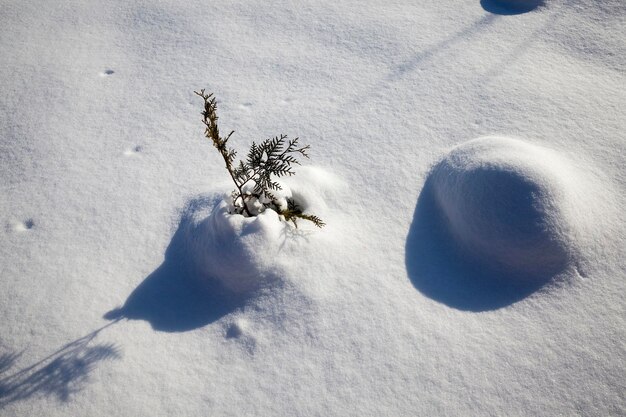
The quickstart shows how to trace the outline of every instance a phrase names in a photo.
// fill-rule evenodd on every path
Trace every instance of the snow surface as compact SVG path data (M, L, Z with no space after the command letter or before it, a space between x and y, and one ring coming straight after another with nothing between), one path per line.
M503 0L377 1L223 1L51 2L3 0L0 15L0 212L4 226L0 230L0 415L178 416L223 415L626 415L626 308L625 205L626 6L622 0L553 0L524 11ZM466 196L440 195L438 203L429 197L432 173L442 169L441 161L478 146L472 139L491 135L522 138L520 152L495 147L471 154L469 161L497 161L519 177L528 174L554 205L556 217L539 217L558 230L556 248L566 247L568 266L537 286L498 286L482 278L486 270L458 252L459 229L441 224L441 213L467 204ZM310 166L298 168L289 186L328 226L289 228L272 218L251 220L251 233L240 235L248 221L207 219L232 187L218 155L202 135L201 102L192 92L203 87L217 95L221 131L237 130L230 141L244 154L251 142L284 133L312 146ZM191 243L204 227L217 234L225 226L232 243L199 273ZM252 291L231 292L237 274L227 275L227 269L258 273L266 281ZM216 248L209 234L198 237L196 248ZM518 245L504 233L503 246ZM449 173L473 180L455 169Z

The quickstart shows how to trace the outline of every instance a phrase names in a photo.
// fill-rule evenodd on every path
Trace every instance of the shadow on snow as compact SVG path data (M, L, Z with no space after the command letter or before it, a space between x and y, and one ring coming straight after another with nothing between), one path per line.
M445 51L481 32L496 20L497 16L490 14L482 17L461 30L442 40L433 45L428 47L421 51L417 52L407 60L394 68L387 78L387 81L394 81L404 77L416 70L419 66Z
M17 353L13 352L0 355L0 409L14 402L40 396L52 396L62 401L68 401L72 395L80 391L88 380L91 373L99 362L106 360L119 359L121 355L118 348L112 344L101 344L91 345L91 343L100 332L116 322L112 322L86 335L67 344L47 357L10 375L6 375L14 366L24 351Z
M515 15L529 12L544 4L542 0L481 0L480 3L484 10L494 14L503 15Z
M204 198L191 201L186 208L176 231L165 253L163 263L153 272L130 294L122 307L110 311L103 316L107 319L118 319L122 318L148 321L154 330L169 332L183 332L202 327L219 319L234 310L242 304L237 298L231 295L217 282L199 284L185 250L185 232L191 224L191 217L196 210L216 204L216 198Z

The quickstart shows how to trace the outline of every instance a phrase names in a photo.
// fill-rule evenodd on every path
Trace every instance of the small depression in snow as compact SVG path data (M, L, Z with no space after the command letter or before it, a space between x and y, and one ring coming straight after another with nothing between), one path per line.
M142 152L143 152L143 146L139 145L137 145L130 149L128 149L124 151L124 155L129 156L137 155L138 154Z
M35 224L33 219L28 219L21 222L15 224L14 229L15 230L19 232L24 232L30 230L34 228Z
M583 197L570 164L553 151L515 139L503 137L486 137L464 143L451 151L432 169L420 196L407 242L406 262L409 275L416 288L432 298L458 308L468 310L485 310L505 306L521 299L539 289L576 263L578 257L577 238L580 234L577 208Z

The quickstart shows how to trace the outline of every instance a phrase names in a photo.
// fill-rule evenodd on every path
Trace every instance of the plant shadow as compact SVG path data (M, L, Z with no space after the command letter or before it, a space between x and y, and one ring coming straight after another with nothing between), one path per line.
M547 280L538 280L531 283L521 283L517 280L508 280L500 273L492 271L484 265L479 264L468 257L454 244L454 240L447 231L446 222L435 201L431 180L427 179L418 199L406 243L405 262L409 278L416 289L429 298L456 309L476 312L493 310L508 306L523 299L543 287Z
M490 13L500 15L515 15L529 12L543 5L543 0L480 0L480 4L484 10Z
M111 320L124 318L132 320L146 320L154 330L168 332L184 332L199 328L211 323L230 313L243 304L243 300L228 292L215 280L205 280L201 284L186 252L186 232L191 225L194 213L216 203L215 198L198 198L190 202L185 209L177 229L165 253L163 263L154 271L130 294L122 307L111 310L104 315L105 319Z
M5 376L14 366L24 351L17 353L13 352L0 355L0 409L14 402L25 400L37 396L52 396L61 401L67 401L83 388L98 363L106 360L119 359L121 355L118 348L113 343L90 345L99 332L116 322L112 322L86 335L67 344L45 358L10 375Z

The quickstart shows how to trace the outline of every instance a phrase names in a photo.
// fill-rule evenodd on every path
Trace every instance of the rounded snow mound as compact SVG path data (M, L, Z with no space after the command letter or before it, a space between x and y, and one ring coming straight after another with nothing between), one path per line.
M216 281L232 293L245 294L277 284L283 275L284 264L292 262L291 256L302 256L302 240L294 239L299 236L307 236L308 240L318 229L311 223L303 219L297 220L297 231L292 223L288 222L272 209L267 209L252 217L245 217L240 214L232 214L233 202L229 196L214 196L197 200L186 209L183 222L184 238L183 248L185 264L191 266L194 277L209 286ZM295 178L286 178L281 182L282 190L273 192L275 196L282 199L293 198L300 209L307 213L320 216L324 221L328 221L331 213L327 202L336 202L339 194L342 190L340 181L333 175L320 168L312 167L301 167ZM325 226L324 234L328 233Z
M201 280L217 280L227 289L235 293L246 293L260 288L273 279L271 272L272 261L278 253L286 225L274 210L266 210L254 217L245 217L241 215L229 213L227 201L222 200L210 213L195 213L197 220L190 222L187 232L187 249Z
M576 257L577 220L572 209L578 204L579 191L570 165L554 151L519 140L503 137L484 137L464 143L454 149L436 165L431 174L432 188L435 203L455 244L464 254L487 270L494 271L507 279L522 282L535 282L547 279L565 269Z

